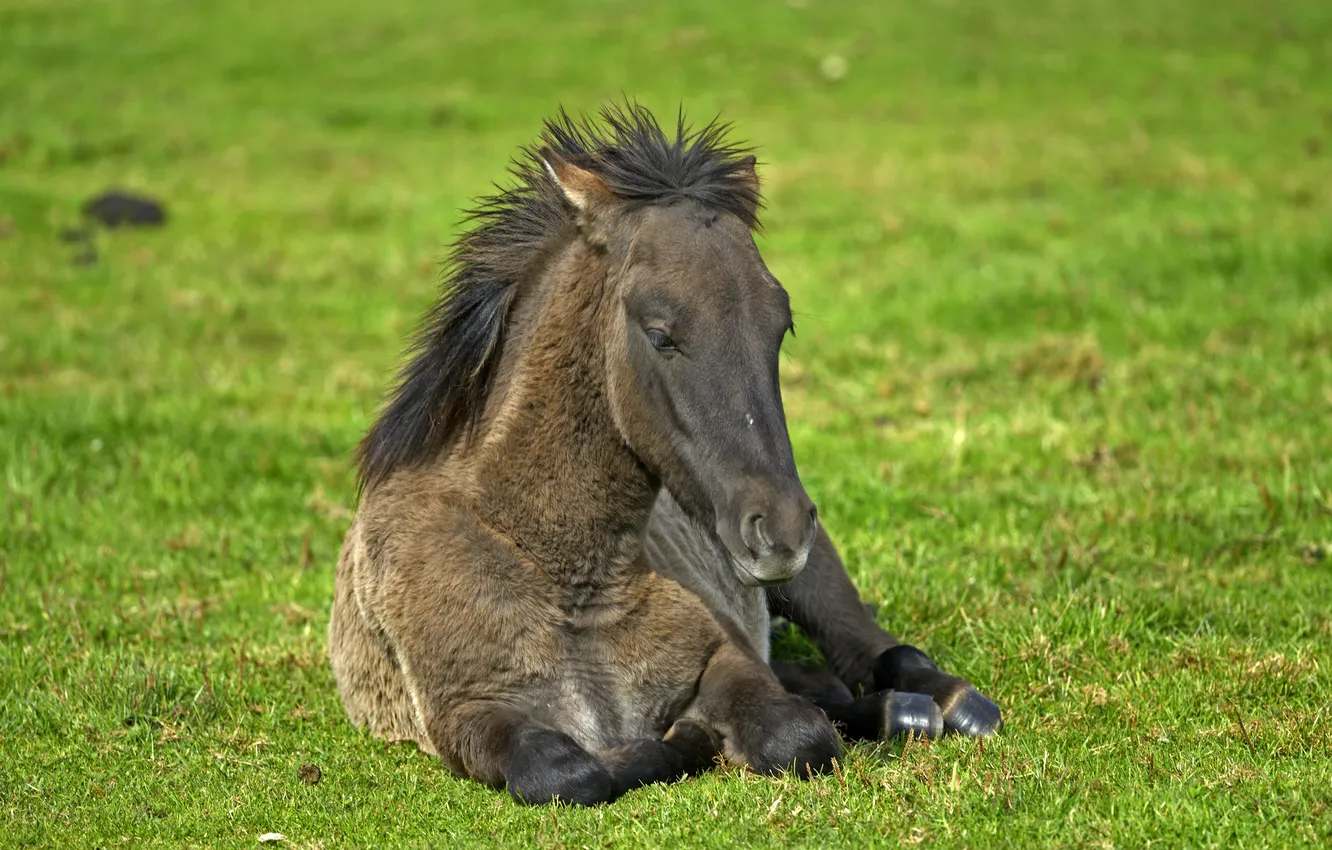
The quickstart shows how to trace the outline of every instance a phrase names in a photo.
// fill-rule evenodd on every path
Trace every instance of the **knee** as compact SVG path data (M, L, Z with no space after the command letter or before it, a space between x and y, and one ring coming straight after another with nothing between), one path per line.
M586 806L607 802L618 796L615 780L605 765L566 734L554 730L531 726L522 728L515 733L504 775L508 790L518 801L531 805L542 805L555 802Z

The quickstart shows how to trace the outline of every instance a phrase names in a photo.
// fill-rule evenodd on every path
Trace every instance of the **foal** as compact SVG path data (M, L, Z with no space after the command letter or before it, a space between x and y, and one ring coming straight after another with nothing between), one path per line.
M721 125L666 135L642 107L604 110L605 131L563 116L546 124L542 148L514 167L518 186L481 204L477 227L461 240L444 294L429 316L392 398L359 449L364 495L339 559L329 649L341 696L351 719L383 737L414 740L453 770L532 802L605 802L638 785L705 769L717 753L761 773L823 771L840 751L837 734L821 710L786 691L743 634L717 620L697 596L651 569L643 538L659 492L665 487L690 521L710 530L733 562L753 576L787 580L800 571L817 536L816 513L797 476L778 389L778 352L792 321L786 293L765 267L752 237L760 201L753 157L723 142Z

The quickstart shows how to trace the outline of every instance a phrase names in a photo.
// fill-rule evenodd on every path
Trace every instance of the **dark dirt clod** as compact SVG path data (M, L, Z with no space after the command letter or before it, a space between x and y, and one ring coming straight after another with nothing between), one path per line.
M145 725L152 729L160 729L162 725L161 721L156 718L150 716L139 714L132 714L127 716L123 720L123 725L127 728L138 726Z
M124 226L160 226L166 223L166 210L160 202L145 196L119 190L109 190L87 201L82 208L83 214L88 218L110 228L118 228Z
M298 769L297 774L299 780L306 785L312 786L318 783L322 777L321 769L317 765L310 763L302 763Z

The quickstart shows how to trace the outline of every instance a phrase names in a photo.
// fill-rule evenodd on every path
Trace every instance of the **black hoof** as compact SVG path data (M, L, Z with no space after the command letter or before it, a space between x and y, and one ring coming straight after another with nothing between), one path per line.
M841 750L840 740L832 723L820 709L800 698L793 698L783 705L787 713L777 721L761 725L765 733L750 761L749 768L759 774L774 776L792 770L801 780L830 771Z
M619 791L613 777L602 763L565 734L553 730L530 727L518 731L511 745L509 761L504 773L509 792L517 801L530 805L543 805L554 802L585 806L608 802L616 798Z
M996 734L1002 727L1001 712L997 704L974 689L968 687L957 695L942 715L944 726L948 731L973 737L986 737Z
M937 738L944 733L945 723L942 711L929 695L897 691L886 695L883 706L883 739L888 740L913 733L916 737Z
M891 648L880 655L874 669L875 684L878 689L904 691L928 695L941 707L945 731L976 737L993 735L1002 727L1001 711L993 701L979 693L965 680L941 671L926 654L914 647L905 644Z
M689 720L678 720L664 736L664 740L679 757L681 774L688 775L702 773L714 766L717 758L722 752L720 740L705 726Z

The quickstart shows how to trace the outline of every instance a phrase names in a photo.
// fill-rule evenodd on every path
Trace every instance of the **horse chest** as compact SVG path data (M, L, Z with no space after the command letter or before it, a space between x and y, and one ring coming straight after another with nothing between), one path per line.
M587 641L569 641L559 675L544 688L538 713L546 723L569 734L582 745L594 750L609 748L640 737L660 737L682 708L688 696L688 684L672 682L669 676L659 679L639 675L606 657Z

